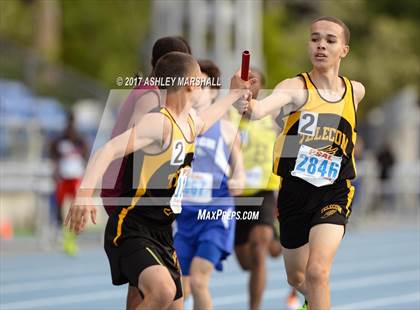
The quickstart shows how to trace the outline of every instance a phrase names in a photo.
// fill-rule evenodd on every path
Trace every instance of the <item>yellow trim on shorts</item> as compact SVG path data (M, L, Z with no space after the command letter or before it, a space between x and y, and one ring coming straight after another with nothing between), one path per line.
M354 196L355 190L354 186L352 186L351 181L347 179L346 181L349 192L347 196L347 203L345 209L346 207L346 219L350 214L350 205L352 201Z
M164 266L158 258L149 247L146 247L146 249L153 257L160 265Z

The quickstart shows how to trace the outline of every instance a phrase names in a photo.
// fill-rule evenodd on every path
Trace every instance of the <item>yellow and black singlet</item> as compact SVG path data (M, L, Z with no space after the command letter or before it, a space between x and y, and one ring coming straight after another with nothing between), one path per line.
M345 85L345 90L342 96L338 101L332 102L323 98L307 73L303 73L298 76L304 79L307 91L307 98L305 104L296 111L282 117L282 131L277 138L274 148L273 169L274 173L284 178L288 178L292 176L299 176L313 184L310 180L319 179L328 179L331 183L346 179L353 179L356 174L354 155L354 147L356 140L356 112L352 85L349 79L340 76ZM317 185L322 186L327 184Z
M179 126L168 110L164 108L159 108L158 111L167 117L171 123L172 129L171 137L169 145L163 150L156 154L150 154L142 150L137 151L129 155L124 168L122 181L124 188L122 197L132 197L129 205L119 210L118 230L114 242L114 244L123 232L124 221L127 217L139 219L143 222L147 222L153 225L170 225L175 218L170 206L170 200L175 191L180 170L185 167L190 167L194 154L194 140L187 139ZM189 114L188 121L192 137L196 137L194 121Z

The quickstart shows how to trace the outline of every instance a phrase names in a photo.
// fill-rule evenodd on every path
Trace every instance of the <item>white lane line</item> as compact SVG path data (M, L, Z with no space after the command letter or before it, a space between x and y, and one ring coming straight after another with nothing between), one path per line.
M72 288L89 286L103 284L111 284L111 280L110 276L104 276L95 276L75 277L59 279L49 280L44 280L29 282L17 283L5 285L0 285L0 294L10 294L26 292L40 291Z
M384 274L379 276L372 276L356 278L351 280L347 280L333 281L330 285L331 291L338 291L351 289L355 288L372 287L388 284L392 284L401 283L409 281L418 280L419 276L419 270L416 269L405 272L400 272ZM236 304L241 304L248 300L248 295L244 293L245 294L239 294L213 298L213 306L222 306ZM264 296L264 300L279 299L279 296L285 295L289 290L289 288L285 289L270 289L265 291Z
M101 300L124 298L125 292L121 290L105 290L103 291L80 294L67 295L59 297L53 297L34 299L23 301L6 303L2 305L2 309L28 309L44 307L78 303ZM411 270L406 272L390 273L377 276L364 277L351 280L343 280L330 283L332 291L346 290L352 288L356 288L377 286L383 284L394 283L400 283L412 280L417 280L419 277L419 270ZM213 306L230 305L239 303L243 303L248 298L248 294L239 294L213 298ZM272 289L265 292L264 300L277 299L288 291L288 289Z
M55 262L48 270L48 275L54 275L50 278L58 278L61 276L66 276L70 275L91 273L92 270L101 272L102 271L108 271L106 259L104 256L98 257L98 260L96 264L88 263L82 263L83 268L79 268L78 265L74 265L75 261L70 261L68 269L64 269L63 266L55 265ZM5 285L16 280L27 280L45 277L46 274L45 269L40 269L34 266L28 267L28 262L25 262L25 266L20 269L14 269L10 270L2 264L0 264L0 271L1 275L0 280L0 285ZM341 251L335 261L337 263L345 263L349 262L353 263L355 258L359 261L368 259L368 260L377 258L378 254L378 251L385 251L383 244L381 243L377 250L371 245L369 249L361 248L358 245L357 252L359 256L361 252L369 255L366 257L349 258L350 254L355 253L351 246L349 246L343 243ZM398 247L403 247L405 248L416 243L404 241L390 244L394 252L399 252ZM278 263L277 261L273 262L269 261L267 267L272 268L272 266ZM43 264L49 260L47 256ZM406 257L413 254L407 253ZM57 263L63 264L63 260ZM232 273L229 270L228 273Z
M64 295L66 296L34 299L19 302L15 302L4 304L0 304L2 310L29 309L70 304L96 301L101 300L119 299L121 298L125 300L126 292L121 290L103 290L103 291L80 294Z
M395 259L391 258L383 259L379 261L364 261L356 265L354 261L350 263L333 265L333 269L332 276L351 274L363 271L372 271L377 270L386 269L390 267L397 267L402 268L407 267L411 268L414 267L418 267L418 260L410 256L405 256L396 263ZM244 276L248 276L243 273L238 275L228 276L223 276L225 275L218 276L211 280L210 285L211 288L221 287L235 285L239 285L244 284ZM283 269L277 270L270 269L266 272L270 274L269 279L282 280L286 281L286 276Z
M68 276L80 274L80 275L105 272L109 272L105 264L87 264L83 264L83 262L79 265L72 266L74 265L66 266L64 262L63 265L59 267L54 267L48 268L48 262L47 259L43 266L35 266L29 271L23 270L19 272L8 273L7 270L1 270L1 275L0 280L1 285L6 285L12 281L25 280L25 282L31 279L36 280L34 279L44 278L47 276L52 279L56 279L62 276Z
M348 304L340 305L333 308L336 310L355 310L359 309L363 310L368 309L374 309L379 307L395 305L398 305L420 301L420 290L419 292L415 292L411 294L400 295L383 298L373 299L362 302Z
M73 288L80 287L100 285L110 283L111 279L108 274L101 276L96 275L88 276L63 278L59 280L55 279L40 280L34 281L16 282L8 284L4 284L0 286L0 294L3 295L21 293L22 291L31 292ZM417 260L411 256L402 258L398 265L395 264L395 259L387 258L375 263L367 261L364 261L362 264L354 265L354 263L349 263L345 265L337 265L335 270L333 276L348 274L363 271L371 271L385 269L388 267L398 267L402 268L413 267L413 264L418 264ZM210 288L218 288L227 286L240 285L244 284L244 278L247 278L247 274L241 272L222 276L218 274L214 277L210 284ZM269 280L281 280L286 281L286 276L284 272L284 268L280 269L270 269Z
M374 287L382 284L386 284L390 283L392 284L397 283L401 283L415 280L419 280L420 273L418 269L414 269L409 271L401 272L388 273L380 275L369 276L358 278L350 279L352 280L347 279L340 281L332 282L331 286L333 291L338 290L367 287Z
M18 282L7 284L0 285L0 295L21 293L23 291L28 292L67 289L72 288L110 284L111 279L107 271L106 275L100 276L96 274L90 276L86 275L81 277L64 277L61 279L52 279L32 281ZM334 271L333 276L349 274L364 271L371 271L385 269L392 267L403 267L410 268L417 266L418 260L410 256L404 256L396 266L395 259L387 258L377 262L367 261L363 261L363 263L356 265L352 263L338 265L333 267ZM210 288L220 288L229 286L242 285L247 281L247 273L235 273L237 274L227 276L222 274L217 274L210 283ZM286 277L283 269L271 269L267 271L270 273L269 280L286 282Z

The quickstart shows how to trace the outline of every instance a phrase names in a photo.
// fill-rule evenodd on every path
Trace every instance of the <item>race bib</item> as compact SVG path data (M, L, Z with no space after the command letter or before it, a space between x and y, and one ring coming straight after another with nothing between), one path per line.
M318 187L333 184L337 178L340 170L342 158L310 147L305 145L301 145L297 157L294 169L291 173L292 175L300 178Z
M185 201L201 203L209 203L212 199L213 175L209 173L199 172L193 172L188 178L188 179L184 194L184 199Z
M261 187L262 183L263 175L263 170L261 167L257 166L246 170L246 183L247 187L254 188L256 188Z
M222 216L222 220L221 218L224 227L226 230L229 229L230 220L228 219L232 217L232 213L233 209L232 208L228 208L226 211L226 214L229 216Z
M182 209L182 202L184 190L188 179L189 169L184 168L180 170L175 191L173 195L170 200L170 206L174 214L178 214L181 213Z

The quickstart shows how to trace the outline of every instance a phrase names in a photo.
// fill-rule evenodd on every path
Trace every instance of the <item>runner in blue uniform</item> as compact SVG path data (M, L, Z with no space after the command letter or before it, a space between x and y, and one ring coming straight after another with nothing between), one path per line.
M197 136L196 147L196 154L193 164L192 173L189 177L184 194L184 199L182 213L176 218L177 230L174 241L182 271L185 296L191 291L193 296L195 309L212 309L211 297L208 288L211 275L214 268L221 271L222 267L221 262L229 256L233 249L235 226L234 202L231 194L240 194L232 188L242 188L245 180L241 155L239 151L239 141L235 141L236 132L231 124L226 120L220 120L202 135ZM212 104L218 95L220 87L214 86L204 88L204 94L194 107L199 111L206 108ZM220 71L214 63L208 60L199 61L202 73L216 82L220 75ZM214 218L208 220L208 214L219 214Z

